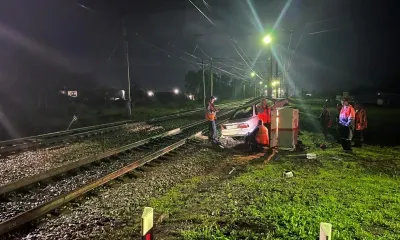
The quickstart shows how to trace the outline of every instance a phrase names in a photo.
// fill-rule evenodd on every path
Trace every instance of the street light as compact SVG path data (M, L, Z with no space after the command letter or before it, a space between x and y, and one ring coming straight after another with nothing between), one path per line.
M176 88L173 90L174 94L178 95L179 93L179 89Z
M251 74L251 77L255 77L255 72L251 72L250 76Z
M269 44L272 42L272 39L270 35L268 35L264 37L263 40L264 44L268 45Z
M152 91L148 91L147 93L149 97L150 97L154 96L154 92Z
M258 83L261 85L264 83L261 81Z
M268 76L267 80L268 84L269 84L272 78L272 61L273 61L272 57L272 53L271 51L273 50L269 50L270 52L271 59L270 66L268 68ZM269 35L264 36L263 41L264 45L270 45L272 43L272 39L271 35L267 34ZM271 95L270 88L268 88L268 92L267 96L270 96Z

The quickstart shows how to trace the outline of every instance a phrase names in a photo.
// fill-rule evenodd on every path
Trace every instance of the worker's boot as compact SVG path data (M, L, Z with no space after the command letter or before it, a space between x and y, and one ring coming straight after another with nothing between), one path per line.
M345 149L344 147L345 151L350 152L352 151L351 140L345 140Z

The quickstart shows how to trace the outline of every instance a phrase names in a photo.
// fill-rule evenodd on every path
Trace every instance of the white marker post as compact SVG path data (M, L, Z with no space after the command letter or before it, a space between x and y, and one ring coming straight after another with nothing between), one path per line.
M149 207L145 207L142 216L142 240L152 240L154 239L153 232L153 208Z
M329 223L320 223L320 235L319 240L332 240L331 235L332 229L332 225Z

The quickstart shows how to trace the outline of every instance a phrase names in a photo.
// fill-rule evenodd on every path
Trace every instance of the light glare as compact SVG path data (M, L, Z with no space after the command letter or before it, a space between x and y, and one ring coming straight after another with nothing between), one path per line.
M268 44L272 42L272 38L268 35L263 38L263 42L266 44Z

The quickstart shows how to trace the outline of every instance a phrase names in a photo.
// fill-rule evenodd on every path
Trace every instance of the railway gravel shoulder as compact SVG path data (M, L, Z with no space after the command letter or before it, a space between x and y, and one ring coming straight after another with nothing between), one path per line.
M22 178L34 175L47 170L86 156L92 155L107 151L116 147L134 142L143 139L154 136L161 133L187 124L193 121L197 117L188 117L177 120L170 120L162 122L156 125L140 124L132 124L113 132L103 135L98 135L91 138L81 140L77 142L69 143L48 148L23 152L19 154L8 156L0 160L0 186Z
M190 145L171 160L162 162L152 168L140 173L140 177L125 183L115 183L107 187L103 187L99 189L90 197L86 197L81 201L69 204L61 208L58 216L50 215L33 223L30 229L21 232L6 236L9 239L78 239L97 238L113 229L123 227L129 225L137 225L140 221L139 217L143 208L151 198L161 196L171 187L184 181L189 178L206 173L217 162L226 161L228 156L225 153L217 152L210 148L202 146L197 145ZM119 239L123 239L122 236L114 236Z

